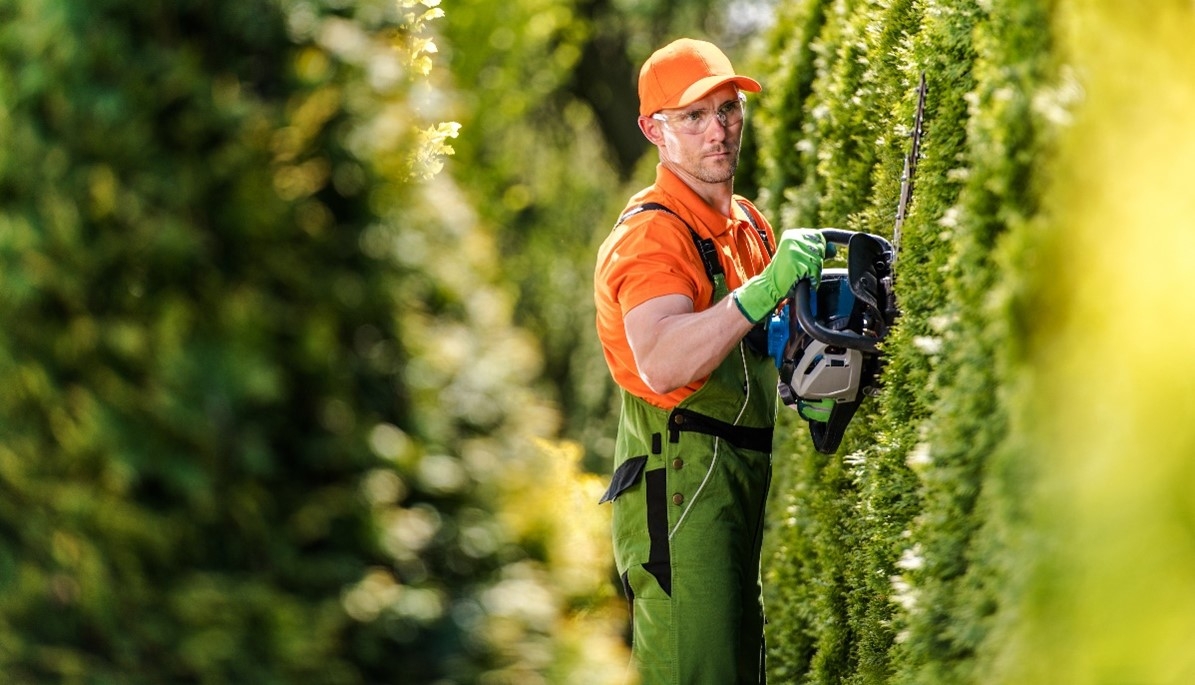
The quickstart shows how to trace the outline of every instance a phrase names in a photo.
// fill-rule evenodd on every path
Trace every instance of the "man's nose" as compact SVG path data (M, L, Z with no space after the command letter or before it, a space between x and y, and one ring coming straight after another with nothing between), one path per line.
M725 114L719 112L711 119L712 126L707 126L707 136L716 139L722 139L727 137L729 125L727 122Z

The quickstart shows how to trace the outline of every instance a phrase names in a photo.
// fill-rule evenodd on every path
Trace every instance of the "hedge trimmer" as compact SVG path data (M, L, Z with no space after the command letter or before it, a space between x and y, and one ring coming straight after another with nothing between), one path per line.
M802 278L789 294L788 303L769 321L769 352L780 371L779 392L783 401L807 421L814 446L820 453L835 454L847 427L865 397L875 394L882 361L881 344L899 315L894 292L894 266L901 239L901 232L913 191L913 180L920 152L926 90L925 74L921 73L911 147L905 158L892 241L867 233L828 228L820 230L828 246L845 247L847 267L824 269L818 285Z

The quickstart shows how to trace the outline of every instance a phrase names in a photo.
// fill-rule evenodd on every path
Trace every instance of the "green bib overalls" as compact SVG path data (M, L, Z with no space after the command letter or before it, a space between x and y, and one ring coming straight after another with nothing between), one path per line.
M643 685L727 685L763 682L763 611L759 573L764 509L771 476L771 446L776 407L777 372L771 360L740 342L700 388L671 411L657 408L624 390L615 457L615 473L603 502L613 500L613 539L616 565L632 607L633 657ZM714 302L728 294L721 269L714 278Z

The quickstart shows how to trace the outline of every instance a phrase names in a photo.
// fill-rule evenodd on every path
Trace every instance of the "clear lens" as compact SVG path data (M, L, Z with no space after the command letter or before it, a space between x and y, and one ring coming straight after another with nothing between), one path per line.
M739 124L744 119L745 105L741 92L739 97L722 105L716 112L709 109L697 109L670 116L659 113L654 114L653 118L668 123L682 133L691 134L696 134L704 132L712 119L716 117L721 125L727 127Z

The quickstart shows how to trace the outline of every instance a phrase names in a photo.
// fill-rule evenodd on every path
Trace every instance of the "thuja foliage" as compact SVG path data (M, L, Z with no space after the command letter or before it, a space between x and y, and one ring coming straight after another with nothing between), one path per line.
M770 672L784 682L831 683L913 682L951 684L982 682L978 657L995 614L1015 600L1004 581L1003 530L1017 521L1019 507L999 499L1011 496L1024 470L997 467L1010 451L1007 402L1016 377L1018 347L1010 342L1018 294L1008 288L1010 266L996 257L1039 214L1041 168L1048 154L1051 126L1035 108L1058 78L1051 54L1050 5L1034 2L836 1L784 2L763 62L769 88L753 131L764 159L756 180L766 206L787 226L836 226L891 236L904 154L908 151L918 77L924 72L930 89L914 198L898 247L896 286L903 317L887 344L883 391L853 423L839 456L814 454L800 422L790 415L783 420L792 448L779 447L767 576Z

